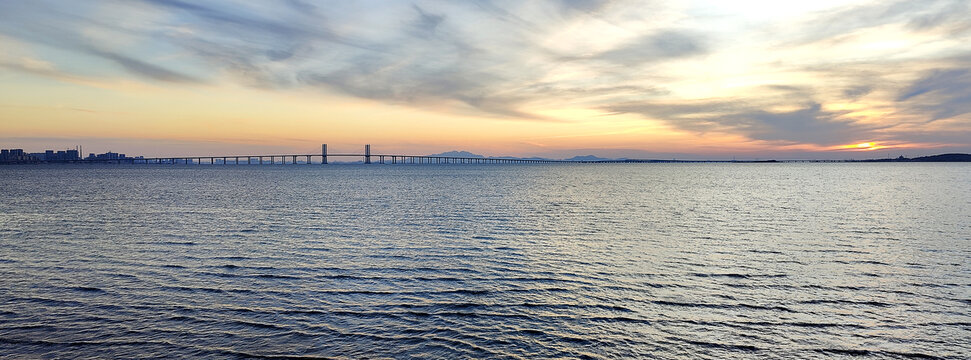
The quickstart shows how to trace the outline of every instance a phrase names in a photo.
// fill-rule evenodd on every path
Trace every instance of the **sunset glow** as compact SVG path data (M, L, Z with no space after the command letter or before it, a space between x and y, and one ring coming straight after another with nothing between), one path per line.
M590 153L632 157L845 157L863 150L907 149L909 155L971 151L971 56L971 12L966 2L928 0L915 7L875 1L825 1L812 3L673 1L388 2L384 1L259 3L223 0L200 3L166 0L76 2L41 0L0 2L0 143L9 148L71 147L81 144L93 151L117 150L154 155L250 153L264 151L312 151L327 142L336 150L356 150L368 143L385 152L431 153L457 149L492 155L565 157Z

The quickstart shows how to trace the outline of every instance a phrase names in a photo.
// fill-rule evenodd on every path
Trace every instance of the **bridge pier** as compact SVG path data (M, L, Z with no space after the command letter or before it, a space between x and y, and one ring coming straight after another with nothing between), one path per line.
M364 164L411 164L418 165L431 164L469 164L473 165L492 164L542 164L565 163L572 162L556 160L479 157L420 155L392 154L381 154L375 155L370 152L370 145L366 145L364 154L338 154L334 156L363 157ZM221 165L228 165L231 158L234 165L241 165L241 156L212 156L158 157L138 159L101 160L102 163L123 164L170 164L203 165L203 160L208 159L210 165L214 165L217 158L222 160ZM258 164L265 165L267 159L271 165L281 165L298 164L301 159L305 160L308 165L314 164L314 158L319 154L281 154L277 155L245 156L245 164L252 165ZM326 144L321 144L321 164L328 164L329 156ZM277 162L276 157L280 157L280 163ZM585 161L575 161L580 164ZM371 159L372 155L378 159Z

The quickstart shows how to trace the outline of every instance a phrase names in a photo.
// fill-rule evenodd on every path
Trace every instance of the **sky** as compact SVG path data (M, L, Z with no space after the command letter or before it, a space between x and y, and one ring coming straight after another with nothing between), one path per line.
M845 159L971 152L971 1L878 1L634 1L578 0L357 1L0 0L0 147L35 151L83 146L84 153L111 151L151 156L316 153L325 142L331 152L359 152L369 143L373 153L427 154L459 149L492 156L541 156L559 158L591 154L607 157L708 159L789 158Z

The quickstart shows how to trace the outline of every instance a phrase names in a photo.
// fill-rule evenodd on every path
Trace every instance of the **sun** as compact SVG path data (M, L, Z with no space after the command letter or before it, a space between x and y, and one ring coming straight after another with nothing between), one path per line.
M837 146L835 149L844 149L864 151L869 151L887 148L890 146L886 145L880 144L876 142L865 142L861 143Z

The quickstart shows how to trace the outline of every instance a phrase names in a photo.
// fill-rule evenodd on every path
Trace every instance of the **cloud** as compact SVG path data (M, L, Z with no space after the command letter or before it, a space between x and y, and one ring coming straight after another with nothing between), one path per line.
M156 80L161 81L177 83L203 83L201 79L172 70L121 54L98 49L92 47L85 50L87 52L112 61L122 67L130 73Z
M608 5L611 2L608 0L560 0L559 3L565 8L578 11L585 12L592 12L597 11Z
M23 57L19 60L9 59L0 59L0 67L10 70L28 73L55 78L66 77L66 75L56 70L56 68L49 62L28 57Z
M971 71L965 68L957 69L938 69L930 72L903 90L896 100L910 106L919 111L928 114L932 114L929 121L933 121L955 117L971 112Z
M238 11L243 9L234 9L229 7L217 8L200 5L195 2L188 2L177 0L141 0L159 7L182 12L203 21L202 24L222 28L226 30L241 31L248 33L262 33L277 38L311 37L335 39L333 35L319 24L314 27L304 27L299 23L293 23L276 19L267 19L258 15L257 9L245 9L250 11ZM306 4L290 1L282 3L289 5L294 12L313 11Z
M544 46L537 45L538 37L610 7L610 0L556 0L520 6L486 0L466 3L417 2L413 4L390 2L317 3L295 0L279 3L254 3L225 0L203 3L180 0L142 0L138 2L107 0L70 4L40 0L29 3L20 2L0 4L4 25L0 25L0 33L26 41L97 57L131 74L148 80L175 83L195 83L217 81L225 75L242 84L268 89L315 87L381 101L464 111L474 109L483 115L538 120L545 118L521 110L529 102L548 99L549 94L532 92L559 63ZM700 44L688 35L670 31L656 34L635 45L605 55L610 61L627 62L646 61L643 57L672 58L698 51ZM540 9L553 9L555 16L523 20ZM91 76L86 69L60 64L59 68ZM578 98L588 96L580 92L561 91L561 95ZM581 88L584 84L557 84L558 89ZM100 34L95 40L88 33Z
M610 111L641 114L647 117L663 120L676 127L686 130L700 132L722 132L740 134L755 140L778 141L826 145L843 144L863 138L880 127L858 123L850 119L842 119L844 113L824 111L820 103L809 103L796 110L774 112L761 109L755 105L729 99L719 101L702 101L686 104L635 103L621 106L609 107Z
M708 52L701 37L684 31L664 30L640 38L632 42L615 49L600 54L597 58L620 64L629 66L702 54Z
M414 27L418 36L433 36L441 23L445 20L445 16L428 13L415 4L414 8L418 13L419 16L414 23Z
M858 85L843 90L843 96L849 99L854 100L858 99L872 92L873 91L873 87L869 85Z
M334 26L350 29L339 34L329 30L328 22L318 21L337 15L333 13L308 15L303 8L284 9L279 17L266 19L242 9L213 8L172 0L148 0L152 5L175 9L199 20L223 23L236 29L237 35L224 40L226 30L207 24L201 26L206 30L196 36L171 39L176 44L249 85L267 88L316 87L343 92L355 96L389 102L438 107L450 104L460 104L496 116L535 119L539 118L515 109L522 99L496 94L507 79L500 72L490 71L489 66L500 60L491 51L480 48L473 38L477 34L467 34L459 23L450 22L440 6L429 8L417 5L402 8L372 33L356 24L341 23ZM342 11L361 11L355 5ZM353 17L343 20L353 23Z
M110 50L109 44L99 43L83 33L85 29L96 28L118 34L124 33L124 29L99 20L86 19L67 12L70 9L63 9L39 0L36 6L44 11L39 12L29 6L23 5L8 7L0 5L0 13L8 11L8 19L0 18L7 26L0 25L0 31L16 37L62 50L70 50L84 55L95 56L113 63L131 74L153 80L176 83L203 83L203 79L141 59L136 55L128 55L118 51ZM59 78L68 78L77 76L53 70L53 66L42 70L26 68L22 70L36 74Z
M781 140L799 143L826 144L842 144L868 137L867 133L873 131L875 127L862 125L850 121L838 119L840 113L823 111L820 103L812 103L802 109L786 112L772 112L761 110L749 111L730 115L725 118L727 124L754 139L765 140Z
M851 5L829 11L820 12L793 27L791 23L786 26L802 31L802 41L807 42L836 39L859 30L894 24L917 31L942 31L953 34L971 32L971 17L968 16L969 8L968 2L964 0L928 0L922 1L898 0L896 1L882 1Z

